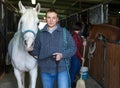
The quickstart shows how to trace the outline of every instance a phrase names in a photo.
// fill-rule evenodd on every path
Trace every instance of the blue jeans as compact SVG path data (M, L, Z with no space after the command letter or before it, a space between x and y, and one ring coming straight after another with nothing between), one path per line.
M56 79L56 73L41 73L42 82L43 84L43 88L54 88L54 83ZM67 71L63 71L65 72L59 72L58 74L58 78L57 83L58 81L57 85L58 83L58 88L69 88L68 85L69 80L68 79L68 75Z
M78 57L74 55L74 56L71 57L71 65L70 70L71 84L72 86L75 85L74 83L76 75L80 72L81 64L80 60L78 59L80 58L76 58Z

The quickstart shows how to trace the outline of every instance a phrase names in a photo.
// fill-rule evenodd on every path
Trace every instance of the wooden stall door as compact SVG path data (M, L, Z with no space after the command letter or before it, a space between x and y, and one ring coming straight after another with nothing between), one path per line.
M107 43L106 48L106 56L105 71L105 79L104 77L105 81L105 88L120 88L120 44Z
M93 55L93 59L92 57L90 61L89 74L96 80L98 80L96 81L102 85L103 83L103 77L104 63L104 51L103 42L99 40L96 42L96 47L95 51Z

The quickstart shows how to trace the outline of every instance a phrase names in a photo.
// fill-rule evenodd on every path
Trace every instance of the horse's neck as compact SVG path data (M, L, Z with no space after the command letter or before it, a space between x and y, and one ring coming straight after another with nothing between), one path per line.
M14 43L16 47L16 48L20 49L24 49L23 40L23 36L21 32L21 25L20 24L21 20L20 18L18 25L18 29L14 36Z
M14 41L17 47L18 48L23 49L24 45L23 47L23 38L21 33L19 32L21 31L17 31L14 36Z

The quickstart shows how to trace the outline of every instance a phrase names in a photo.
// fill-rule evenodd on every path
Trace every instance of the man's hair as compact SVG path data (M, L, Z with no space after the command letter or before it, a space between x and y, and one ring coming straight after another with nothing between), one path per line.
M54 8L50 8L46 13L46 17L47 15L47 13L52 12L56 13L58 18L58 13Z
M77 23L73 24L73 27L72 25L73 30L81 30L82 28L82 23L80 22L75 22Z

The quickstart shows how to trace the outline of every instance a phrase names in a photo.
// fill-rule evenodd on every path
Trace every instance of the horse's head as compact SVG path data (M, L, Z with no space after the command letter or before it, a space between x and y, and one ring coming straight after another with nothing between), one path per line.
M89 40L92 41L96 41L96 39L100 38L102 35L107 41L111 42L115 42L120 40L120 28L112 25L104 24L96 24L95 26L95 24L91 26L89 30Z
M24 40L23 44L24 42L25 48L27 51L31 51L33 49L34 41L35 38L38 31L38 27L39 23L38 14L40 11L40 4L38 3L35 8L26 8L22 5L21 0L18 5L20 10L21 15L22 14L21 18L19 22L18 31L20 31L22 34Z
M101 33L94 31L89 31L89 36L88 37L89 41L94 42L100 37L103 36Z

